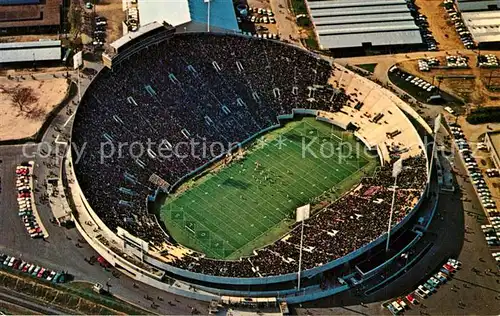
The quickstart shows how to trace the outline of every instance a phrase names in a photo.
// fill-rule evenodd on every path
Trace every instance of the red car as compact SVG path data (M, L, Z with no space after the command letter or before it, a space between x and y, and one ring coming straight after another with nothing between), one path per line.
M17 258L14 262L13 266L11 267L14 269L18 269L18 268L22 262L22 260L18 259Z
M41 278L43 274L46 270L47 269L43 268L38 272L37 277L40 278Z
M417 299L412 295L414 294L409 293L411 294L406 295L406 298L410 303L415 305L419 303L418 302Z
M456 271L455 270L452 266L448 264L444 264L443 267L444 268L450 272L452 273Z
M31 265L32 264L27 264L23 267L22 272L27 272Z
M110 265L105 259L104 257L100 256L97 259L97 260L102 267L108 268Z

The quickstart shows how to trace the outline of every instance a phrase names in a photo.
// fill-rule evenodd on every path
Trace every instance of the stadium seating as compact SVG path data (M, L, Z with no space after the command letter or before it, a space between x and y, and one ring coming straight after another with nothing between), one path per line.
M110 70L104 70L93 82L79 106L73 129L74 148L86 148L74 167L79 183L92 208L111 230L121 227L160 250L166 250L165 260L175 266L196 272L222 276L254 277L290 273L297 271L299 235L294 228L286 238L257 251L255 256L235 261L212 260L192 251L172 251L173 243L157 224L155 218L148 212L147 197L157 191L158 183L150 179L155 175L169 185L174 185L191 173L216 158L222 152L203 155L200 146L176 146L183 143L226 144L225 151L232 144L242 142L260 131L280 123L276 116L291 113L294 108L319 110L337 117L343 126L353 123L360 127L359 132L373 146L387 146L386 164L372 177L365 177L359 187L345 195L308 220L305 226L303 268L308 269L343 256L379 237L386 230L392 194L392 163L399 157L406 158L397 196L394 223L401 221L419 198L426 181L426 161L421 148L410 152L404 145L417 140L418 135L393 103L384 103L387 97L363 85L352 72L332 66L326 61L295 47L272 41L259 40L240 36L201 34L182 34L147 48ZM141 155L136 154L140 147L133 144L155 144ZM369 120L382 111L385 115L378 124ZM358 110L354 109L358 101L367 103ZM160 152L166 149L171 155L165 159ZM120 152L117 144L128 144ZM336 87L328 82L341 82ZM112 147L116 152L109 155Z

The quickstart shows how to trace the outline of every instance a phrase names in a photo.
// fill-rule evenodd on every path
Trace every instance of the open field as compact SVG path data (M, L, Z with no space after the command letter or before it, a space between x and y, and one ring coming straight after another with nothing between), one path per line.
M369 169L373 169L377 164L376 157L371 157L361 150L365 148L358 143L352 135L333 128L330 124L319 122L312 118L305 118L300 121L294 121L279 129L269 133L252 144L245 153L240 153L225 167L208 172L200 178L187 183L175 194L168 198L161 210L161 217L171 235L180 243L188 247L205 253L208 257L233 259L251 254L253 249L261 247L275 240L287 232L290 226L295 221L295 208L309 203L316 204L323 200L332 200L353 186ZM311 148L310 152L303 148Z
M21 81L15 81L4 78L0 78L0 115L2 118L0 121L0 140L6 140L19 139L31 136L36 133L42 125L50 111L62 102L66 95L69 86L66 79L34 80L29 79Z
M355 66L370 72L371 73L373 73L377 64L378 63L370 63L368 64L361 64L355 65Z

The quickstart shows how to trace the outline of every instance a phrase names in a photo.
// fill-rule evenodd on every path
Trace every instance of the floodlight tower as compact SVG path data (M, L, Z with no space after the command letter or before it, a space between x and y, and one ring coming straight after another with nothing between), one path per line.
M211 0L203 0L206 4L207 2L207 32L210 32L210 4Z

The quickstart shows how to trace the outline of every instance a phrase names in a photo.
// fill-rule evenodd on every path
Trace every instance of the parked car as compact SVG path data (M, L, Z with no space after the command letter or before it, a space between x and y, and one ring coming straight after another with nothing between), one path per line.
M418 300L416 299L412 293L411 293L407 295L406 294L406 298L411 304L416 305L418 304Z
M38 277L36 278L41 278L43 274L46 270L45 268L41 268L36 276Z

